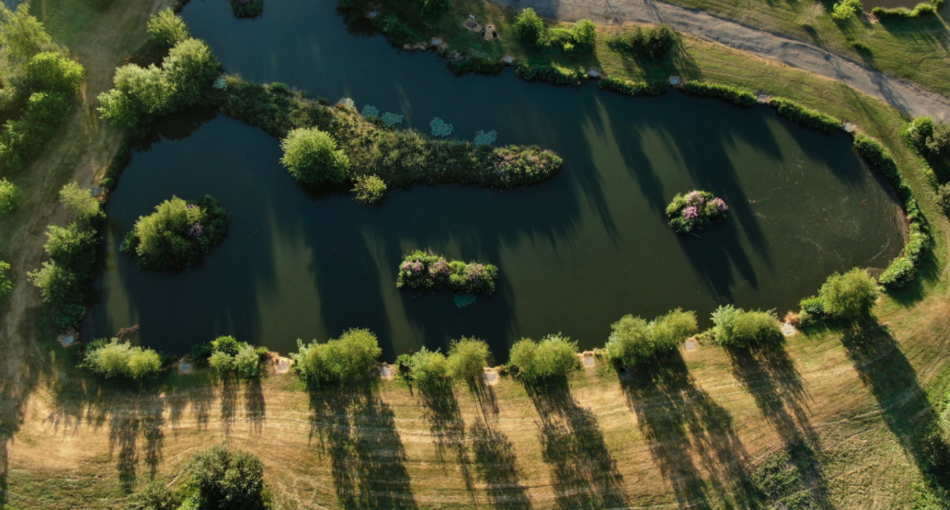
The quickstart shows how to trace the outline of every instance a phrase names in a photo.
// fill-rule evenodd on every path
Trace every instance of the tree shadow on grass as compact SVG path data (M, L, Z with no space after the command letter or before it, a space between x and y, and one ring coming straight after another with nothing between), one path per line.
M229 436L235 420L238 401L238 397L237 393L239 382L237 378L232 374L225 373L220 376L220 391L219 395L220 399L220 414L222 426L225 432L225 436Z
M259 376L249 380L245 388L244 399L245 397L245 418L249 424L253 433L258 435L262 434L264 422L266 418L266 403Z
M823 472L820 442L807 416L807 403L808 395L800 375L783 345L764 345L753 349L727 348L732 364L734 375L753 397L758 408L779 435L785 448L792 454L789 459L815 504L820 508L832 508L828 496L828 486Z
M120 400L108 399L110 455L116 456L118 475L121 486L126 493L132 493L138 476L137 467L141 459L149 471L148 477L154 480L161 457L161 451L164 444L164 416L165 402L157 390L147 390L143 393L130 395ZM140 445L140 435L145 445Z
M732 416L695 383L678 350L665 359L638 367L620 379L629 407L635 412L640 430L649 445L651 454L661 473L671 484L681 508L710 508L715 506L712 501L718 499L740 508L759 508L758 494L745 468L748 456L732 424ZM698 457L700 466L694 461ZM707 479L702 478L705 470Z
M311 414L311 440L316 439L320 449L330 457L333 480L339 506L346 509L417 509L410 485L410 478L406 468L407 456L396 427L392 408L378 396L371 381L349 385L344 388L327 388L310 392Z
M938 414L932 406L918 379L916 371L909 362L886 326L868 324L861 328L853 328L844 332L842 342L862 381L871 391L877 400L884 420L903 448L923 474L928 484L941 492L950 491L950 448L939 432Z
M540 417L539 430L543 459L553 468L552 483L558 508L611 508L626 507L626 496L623 490L623 479L606 445L595 415L590 410L583 408L574 400L566 381L553 381L544 387L526 386L528 393Z
M447 381L419 387L419 394L425 410L425 416L436 444L438 459L442 462L446 462L445 455L449 455L453 457L450 461L458 465L464 480L466 490L471 496L474 489L471 471L471 462L466 445L466 437L465 424L460 411L452 383Z

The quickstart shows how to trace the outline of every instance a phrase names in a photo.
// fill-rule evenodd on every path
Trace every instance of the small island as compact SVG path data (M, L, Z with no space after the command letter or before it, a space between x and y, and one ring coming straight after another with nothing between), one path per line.
M448 260L442 256L417 250L405 256L400 266L396 285L397 289L406 287L418 290L447 288L458 293L491 295L495 290L495 284L498 274L498 268L493 265L473 262L469 263L453 260Z
M139 218L122 243L121 251L133 256L141 270L171 270L197 265L211 248L222 241L227 234L229 219L228 214L214 197L207 195L199 200L187 201L175 196L156 206L154 213Z
M677 233L684 234L697 230L711 222L725 219L728 207L722 199L709 192L700 190L695 190L683 195L677 194L666 209L666 213L670 220L669 224Z
M239 18L254 18L261 15L263 8L263 0L230 0L231 5L234 15Z

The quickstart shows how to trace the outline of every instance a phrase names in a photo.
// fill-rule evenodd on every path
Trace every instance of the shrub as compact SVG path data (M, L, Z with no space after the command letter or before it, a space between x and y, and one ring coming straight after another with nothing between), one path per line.
M684 195L676 194L671 202L667 207L666 213L670 220L669 224L677 233L685 234L698 229L714 221L718 222L726 218L728 207L723 200L706 191L694 190Z
M937 9L932 3L927 2L917 4L913 10L902 7L893 9L878 7L872 8L872 13L880 19L897 18L895 19L908 18L913 18L927 16L936 14Z
M598 81L598 88L615 92L630 96L639 96L643 95L658 96L666 92L670 87L669 82L665 80L652 82L634 82L622 79L608 78L604 78Z
M258 376L261 353L248 343L239 341L232 336L222 336L209 343L192 350L192 357L199 361L206 361L209 366L218 373L223 375L235 372L241 377L250 379Z
M51 225L47 227L47 241L44 246L46 252L52 261L70 269L81 277L90 274L95 258L95 251L98 240L95 230L89 229L81 229L75 222L66 227Z
M417 382L422 388L434 388L444 384L448 377L448 364L445 356L441 353L437 351L430 351L423 347L420 351L412 355L410 363L411 369L411 379Z
M588 46L594 46L597 37L596 26L593 22L587 19L582 19L577 21L572 31L573 39L577 44Z
M779 114L812 129L828 132L832 132L841 128L841 121L833 117L803 107L789 100L782 98L771 98L769 104L776 108Z
M354 187L351 191L355 193L358 201L369 204L375 204L380 202L385 198L387 191L386 183L380 177L373 175L366 176L357 176L354 180Z
M125 505L124 510L179 510L181 503L180 498L168 489L164 484L157 482L153 482L146 485L143 489L136 492L131 495Z
M197 489L199 498L203 504L200 508L214 508L222 510L250 510L264 508L263 497L263 464L255 455L239 450L233 450L224 445L219 445L199 453L192 458L187 467L193 486Z
M431 135L435 137L444 137L450 135L454 130L453 125L445 123L441 118L435 117L430 123Z
M234 356L219 350L215 350L208 359L208 364L216 373L223 374L229 373L235 369L235 361Z
M464 337L451 343L447 359L449 375L458 380L463 380L470 383L477 382L490 362L490 352L487 343L481 340Z
M19 188L12 183L3 178L0 178L0 215L8 214L17 208L23 200L23 194Z
M191 37L188 29L183 19L177 14L170 9L163 9L151 17L148 23L147 29L149 41L159 47L165 49L169 49Z
M24 66L27 87L34 91L39 91L60 94L67 98L71 98L78 94L84 75L84 68L78 63L57 52L43 52L32 57Z
M539 46L542 42L545 36L546 28L542 20L533 9L529 7L522 10L517 17L514 25L514 29L517 36L522 42L530 46Z
M756 344L777 342L782 340L782 334L777 319L773 313L758 311L746 311L736 308L731 305L725 305L718 308L711 316L714 323L715 341L719 345L735 347L749 347Z
M239 376L250 379L258 376L260 361L260 356L257 350L252 346L245 343L234 357L234 367Z
M752 92L735 87L725 85L701 82L685 82L679 88L684 94L719 98L740 106L749 107L755 105L757 101L756 97Z
M105 217L99 200L92 196L91 190L81 188L77 183L69 183L63 187L59 194L60 196L60 202L74 210L78 213L80 218L86 220Z
M917 118L910 122L906 131L908 137L917 149L925 156L936 159L945 163L950 161L950 125L942 122L936 122L929 116Z
M674 31L667 25L659 25L654 27L644 28L640 26L635 27L618 36L607 38L607 44L615 51L644 59L655 60L666 58L675 46L677 41L677 37Z
M302 128L291 131L281 143L284 154L281 162L297 180L309 185L318 185L326 183L341 183L349 176L349 160L346 154L337 148L337 143L331 135L316 128Z
M234 15L239 18L253 18L261 15L263 8L263 0L230 0L230 2Z
M856 268L844 274L833 273L821 287L819 293L825 313L833 317L851 322L856 321L867 316L878 298L879 290L876 283L865 270Z
M523 339L512 345L509 365L516 368L521 378L528 383L539 383L563 378L579 368L580 364L577 355L577 344L566 337L559 335L550 335L538 343L531 339Z
M396 15L389 14L379 18L376 26L393 44L401 44L422 39L409 25L399 19Z
M21 169L28 160L39 154L44 144L52 135L57 127L65 121L71 108L70 101L62 94L42 92L36 92L29 97L26 110L22 118L15 121L8 121L4 126L4 130L0 136L0 160L6 168L13 171Z
M677 309L648 323L644 319L630 315L625 316L611 326L612 332L605 346L608 358L618 361L629 367L641 362L676 349L677 345L698 330L695 312L687 312Z
M306 346L298 339L299 352L293 355L297 372L309 384L314 385L340 383L348 382L366 374L376 363L381 352L376 336L366 329L353 329L346 332L337 340L331 340L324 344L320 344L315 341Z
M186 201L175 196L159 204L151 215L139 217L133 228L126 236L120 250L133 256L141 270L171 270L195 265L199 263L204 255L227 236L229 216L214 197L207 196L195 201Z
M2 301L10 295L15 287L15 283L10 276L11 267L9 263L0 260L0 301Z
M936 197L936 203L946 211L950 212L950 183L944 183L937 188ZM2 182L0 182L0 188L2 188ZM2 203L2 199L0 199L0 203Z
M800 306L801 310L809 314L814 317L819 317L825 315L824 301L819 297L813 296L802 300L801 299Z
M173 47L163 62L163 74L172 90L171 98L173 106L180 109L202 102L203 93L211 87L220 73L220 62L205 42L193 38L184 40Z
M582 70L578 69L571 69L559 66L555 64L549 65L537 65L533 66L526 63L520 63L516 69L516 76L527 81L542 81L561 86L579 86L586 82L587 78L587 74Z
M417 250L406 255L400 265L396 283L397 288L407 287L418 290L435 289L446 287L456 292L470 294L482 294L491 295L495 290L495 284L498 274L498 268L492 264L468 263L448 260L441 256Z
M120 342L117 338L107 342L103 340L92 343L84 354L83 366L96 373L108 379L115 378L129 378L141 381L155 376L163 369L160 355L153 350L131 345L127 342Z
M39 52L56 49L55 45L41 22L29 14L29 4L21 3L15 11L11 11L4 5L0 5L0 44L3 48L5 53L14 61L25 61Z
M27 273L29 281L40 290L43 301L53 308L55 325L63 331L77 327L85 314L85 308L82 304L83 297L82 292L83 279L77 276L70 268L61 266L55 262L44 262L40 269Z
M487 75L497 75L501 74L503 67L503 63L499 60L487 57L471 56L466 58L458 60L449 60L447 64L451 72L457 76L461 76L468 73Z
M451 7L449 0L417 0L417 4L420 16L423 21L429 24L432 24L438 21Z
M831 15L832 18L837 21L843 21L857 14L863 10L863 6L860 0L842 0L834 5Z

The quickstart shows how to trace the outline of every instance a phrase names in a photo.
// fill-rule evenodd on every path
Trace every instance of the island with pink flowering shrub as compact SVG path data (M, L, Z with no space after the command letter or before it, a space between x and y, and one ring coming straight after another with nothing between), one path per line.
M724 219L729 208L723 199L716 197L710 192L699 190L695 190L682 195L677 194L666 209L666 213L670 220L669 224L677 233L686 234L698 229L714 221L718 222Z
M446 288L458 293L492 295L495 290L495 285L498 275L498 269L495 265L453 260L449 260L442 256L419 250L406 255L399 267L399 272L396 283L397 288L407 287L413 289L420 290Z

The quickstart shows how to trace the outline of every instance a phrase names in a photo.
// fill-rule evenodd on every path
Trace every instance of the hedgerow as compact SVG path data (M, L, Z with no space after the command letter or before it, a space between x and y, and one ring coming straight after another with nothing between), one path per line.
M465 74L498 75L502 72L503 64L500 60L487 57L474 56L470 56L459 60L449 60L447 65L451 72L457 76L461 76Z
M828 132L832 132L841 128L842 122L834 117L806 108L791 101L783 98L772 98L769 102L770 105L776 108L779 114L812 129Z
M684 82L679 88L684 94L720 98L738 106L749 107L756 104L756 97L752 92L735 87L718 84L702 82Z
M532 65L525 63L521 63L516 69L516 76L527 81L541 81L561 86L579 86L586 82L588 76L583 70L566 68L555 64L551 65Z
M652 82L632 81L622 79L610 78L604 78L598 81L598 88L615 92L630 96L641 96L643 95L658 96L663 94L671 88L669 82L665 80Z

